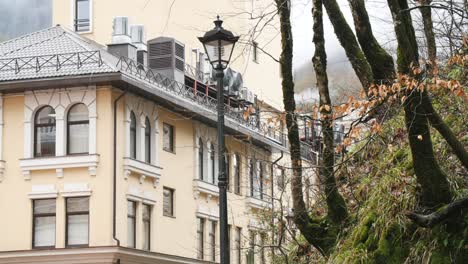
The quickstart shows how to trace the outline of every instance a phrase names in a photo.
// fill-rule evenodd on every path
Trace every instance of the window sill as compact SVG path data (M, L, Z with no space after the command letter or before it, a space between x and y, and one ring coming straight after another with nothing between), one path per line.
M46 170L50 170L55 169L58 178L63 178L63 169L70 168L79 168L88 167L89 174L92 176L96 176L96 172L99 159L99 155L95 154L86 154L84 155L75 155L61 156L45 157L41 157L26 159L20 159L20 167L22 171L25 180L29 180L31 178L30 171Z
M162 168L148 163L137 160L131 158L125 157L124 160L124 171L125 179L128 179L129 175L133 173L140 175L140 183L142 184L144 181L146 177L151 177L149 178L153 179L153 184L155 188L158 185L161 175Z
M202 193L206 194L208 199L211 199L214 195L214 197L218 197L219 195L219 189L217 185L207 182L200 180L196 179L194 180L193 181L193 187L195 196L195 200L199 198L200 193Z
M271 209L272 207L272 206L271 202L259 199L260 198L251 197L247 197L246 200L247 205L252 208L259 209Z

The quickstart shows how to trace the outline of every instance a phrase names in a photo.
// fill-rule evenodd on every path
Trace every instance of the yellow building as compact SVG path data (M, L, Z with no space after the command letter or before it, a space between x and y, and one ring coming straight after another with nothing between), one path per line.
M209 68L204 61L195 37L202 34L175 21L180 21L198 28L211 28L210 19L198 19L202 10L223 11L208 8L206 1L183 1L184 7L167 13L171 1L109 1L87 0L63 1L55 0L54 5L54 19L59 25L5 42L0 43L0 200L0 263L210 263L219 261L218 202L216 143L216 92L213 88ZM279 167L287 164L287 142L284 134L263 123L262 118L244 115L244 111L258 102L246 91L242 96L229 98L226 115L226 132L227 164L230 180L228 199L231 263L247 263L248 254L258 263L268 262L264 223L258 217L259 213L271 210L274 181ZM243 81L260 97L262 90L276 99L280 95L277 65L265 62L256 49L257 63L249 64ZM248 58L234 62L234 67L246 67ZM255 71L263 67L269 76L255 76ZM145 28L153 38L147 43L142 36ZM272 165L281 151L286 154L276 165ZM169 56L173 63L157 68ZM133 26L129 21L133 15L135 22L146 26ZM229 10L229 1L218 4ZM228 27L242 27L231 20ZM168 46L169 52L157 57ZM266 98L267 106L276 104Z

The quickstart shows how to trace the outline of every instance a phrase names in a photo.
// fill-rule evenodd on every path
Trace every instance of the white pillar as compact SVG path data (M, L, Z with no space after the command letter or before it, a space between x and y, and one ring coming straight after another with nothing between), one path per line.
M97 152L97 140L96 142L97 134L97 117L96 102L94 101L89 107L88 112L89 110L89 144L88 151L89 149L89 154L96 154Z
M65 127L64 112L57 108L56 111L56 156L62 156L66 155L66 138Z

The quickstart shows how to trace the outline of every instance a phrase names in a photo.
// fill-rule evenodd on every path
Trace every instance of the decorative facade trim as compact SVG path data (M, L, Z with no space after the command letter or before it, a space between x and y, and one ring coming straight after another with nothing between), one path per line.
M209 208L208 206L202 205L198 205L196 211L196 216L201 218L205 218L214 221L218 221L219 219L219 209L217 208Z
M66 182L62 191L60 191L61 196L66 197L73 197L86 196L90 196L92 192L88 185L88 183L73 183L67 184Z
M126 94L125 97L125 122L126 140L125 157L130 157L130 142L129 138L130 126L130 115L132 111L134 113L137 121L136 142L136 160L144 160L145 154L145 144L144 140L145 126L145 121L147 117L151 125L150 134L151 132L150 140L152 144L150 153L151 159L149 163L160 168L159 149L159 114L157 105L153 102L145 99L141 97L130 94Z
M144 191L138 186L130 186L128 190L126 195L128 199L134 201L152 205L156 204L157 200L153 192L145 191Z
M193 182L193 184L194 196L197 200L202 192L203 193L207 195L208 200L209 200L213 197L218 197L219 195L219 190L218 186L215 185L204 181L195 179Z
M82 103L88 107L89 121L89 127L88 148L89 154L96 154L96 126L97 122L96 89L96 85L92 85L84 87L62 88L37 91L25 91L24 120L24 159L34 158L34 120L36 112L42 107L48 105L52 107L55 111L56 125L56 156L62 156L66 155L67 138L66 123L66 119L68 111L72 106L78 103Z
M162 168L137 160L136 160L129 158L124 158L124 175L125 179L128 179L132 172L140 176L140 184L144 183L144 179L148 177L152 179L154 187L156 188L160 180Z
M271 209L272 207L272 206L271 202L267 201L252 197L246 197L246 204L251 208L262 210L267 209Z
M59 195L55 187L56 186L52 184L50 185L32 185L32 189L28 196L31 199L38 199L55 198Z
M99 155L93 154L95 155L75 155L71 156L51 157L24 159L20 159L20 167L24 176L25 180L30 180L30 171L41 170L46 170L55 169L56 173L59 178L63 177L63 169L68 168L75 168L88 167L89 174L92 176L96 176L96 170L98 163L99 159Z

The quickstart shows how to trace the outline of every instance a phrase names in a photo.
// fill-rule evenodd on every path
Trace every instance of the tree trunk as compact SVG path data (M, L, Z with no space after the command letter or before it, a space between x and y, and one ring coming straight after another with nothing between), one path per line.
M350 62L366 93L373 82L373 75L371 67L360 47L356 39L352 30L345 19L336 0L327 0L323 2L329 18L334 28L334 31Z
M429 7L422 7L420 8L419 8L422 16L424 28L424 32L426 39L427 44L428 58L430 63L428 69L433 69L433 67L436 67L437 52L435 39L435 35L433 29L433 24L431 12L431 8ZM423 6L430 5L432 1L432 0L420 0L420 5L425 5Z
M434 128L439 132L449 145L452 149L457 157L465 168L468 169L468 154L463 145L457 138L443 120L433 107L429 97L425 96L423 99L423 104L426 115L429 121Z
M331 250L334 246L336 241L336 233L330 232L329 226L323 226L309 216L304 200L303 194L302 171L302 161L300 153L300 149L299 132L297 124L297 117L295 113L294 86L292 70L293 46L292 32L290 21L290 8L289 1L281 0L275 0L280 20L281 42L281 47L282 51L280 59L280 69L282 77L282 83L283 99L286 115L286 120L290 150L292 171L291 188L293 204L294 222L297 227L306 240L324 255L330 254Z
M329 93L327 71L326 73L327 63L327 57L325 49L325 45L323 25L323 21L322 0L313 0L313 11L313 41L315 45L315 52L312 60L315 71L320 100L320 113L322 126L323 130L324 146L322 159L322 163L320 167L320 176L324 184L324 188L328 210L328 218L333 222L338 224L343 222L347 217L348 213L344 199L338 191L335 177L334 176L334 146L332 115L332 106Z
M286 114L286 122L288 133L288 137L290 148L290 154L292 170L291 188L293 201L294 215L294 220L300 231L306 236L307 231L307 226L310 221L306 208L303 196L302 171L302 162L300 154L300 147L299 134L297 122L297 117L295 113L296 106L294 96L294 86L292 70L293 46L293 40L290 19L290 7L288 1L280 0L275 0L280 18L281 42L282 52L280 58L280 68L282 79L283 102Z
M468 169L468 154L463 145L456 137L433 107L429 97L425 97L424 108L428 119L432 126L438 131L451 147L457 157L466 169ZM434 76L437 65L436 58L437 60L437 51L431 13L431 7L421 7L420 10L422 16L424 27L424 31L427 43L428 57L429 62L427 65L427 70L430 77ZM419 4L426 6L431 4L432 0L421 0Z
M364 0L348 0L350 5L353 17L357 39L372 69L374 82L379 82L388 83L395 78L395 71L393 59L380 45L374 36L368 14L366 9Z
M451 199L451 194L448 182L446 176L439 167L434 155L428 122L423 108L423 104L428 96L426 91L421 92L416 89L407 92L407 98L404 106L405 114L405 119L413 162L414 169L418 182L421 187L421 205L431 207L444 203L448 203ZM398 69L399 73L412 75L411 65L418 66L418 49L410 13L401 11L408 8L407 0L387 0L391 11L398 44Z

